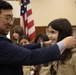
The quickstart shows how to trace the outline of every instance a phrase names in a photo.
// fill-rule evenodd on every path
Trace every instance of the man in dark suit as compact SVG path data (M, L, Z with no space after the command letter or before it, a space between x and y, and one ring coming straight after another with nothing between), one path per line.
M71 36L66 38L54 45L50 46L51 43L51 41L48 41L40 43L32 44L21 46L14 45L6 36L8 33L10 29L13 24L13 15L12 11L13 7L7 2L2 0L0 2L0 75L23 75L21 66L24 65L35 65L43 63L48 62L55 60L59 60L60 58L60 51L64 50L66 48L71 48L76 45L76 39L73 39L75 38ZM43 46L46 45L47 47L42 48L42 46ZM69 45L69 40L72 43L70 44ZM47 46L48 44L49 46Z

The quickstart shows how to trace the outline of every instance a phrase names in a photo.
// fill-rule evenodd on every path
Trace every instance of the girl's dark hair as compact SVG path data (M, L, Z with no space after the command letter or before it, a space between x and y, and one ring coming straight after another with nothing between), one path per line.
M2 9L5 10L11 9L12 11L13 8L11 4L3 0L0 0L0 14Z
M51 26L51 27L59 32L58 39L58 41L60 41L66 37L69 36L73 35L72 34L72 27L70 22L65 18L59 18L57 19L56 19L49 23L48 27ZM72 54L71 50L65 50L62 54L62 59L61 60L63 64L65 60L70 59L70 58L72 55Z
M41 33L37 34L37 36L35 38L34 43L36 43L40 37L41 39L42 37L43 41L48 41L49 39L49 38L46 34L42 33Z
M19 42L23 39L25 39L29 41L30 43L30 38L27 36L24 35L20 37Z
M17 25L13 27L12 32L14 33L15 32L19 34L19 36L23 36L24 32L23 33L23 28L19 25Z

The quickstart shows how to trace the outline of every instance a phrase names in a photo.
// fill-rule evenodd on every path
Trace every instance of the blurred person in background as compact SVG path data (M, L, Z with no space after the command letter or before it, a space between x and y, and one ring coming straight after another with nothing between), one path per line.
M23 30L23 28L19 25L15 25L17 26L14 26L12 30L13 38L14 39L13 42L18 45L19 45L19 41L20 37L24 35Z

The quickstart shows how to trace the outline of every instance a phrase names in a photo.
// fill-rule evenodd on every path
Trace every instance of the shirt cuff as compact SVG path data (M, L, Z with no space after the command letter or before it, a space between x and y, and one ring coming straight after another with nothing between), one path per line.
M59 48L60 52L62 52L66 49L66 45L61 41L57 43L57 44Z
M46 47L46 44L43 42L41 42L41 47Z
M41 47L43 47L43 42L39 43L41 44Z

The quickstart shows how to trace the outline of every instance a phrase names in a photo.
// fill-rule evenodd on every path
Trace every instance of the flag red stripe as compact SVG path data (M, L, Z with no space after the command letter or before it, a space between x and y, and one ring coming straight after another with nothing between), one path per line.
M33 21L29 22L28 29L29 29L34 25L34 21L32 20Z
M31 40L35 39L36 35L36 32L34 32L28 37L31 37ZM34 38L33 39L33 37L34 37Z
M27 16L30 16L32 13L31 8L29 11L28 9Z

